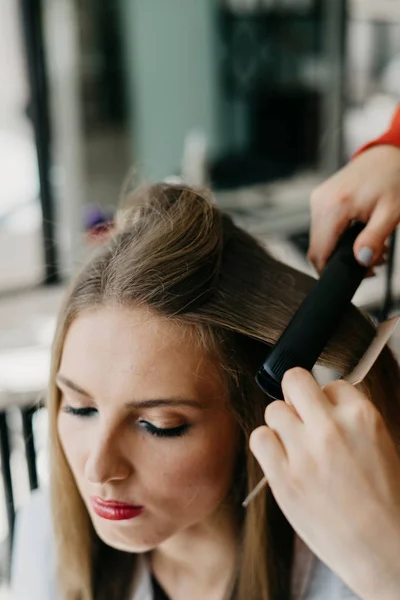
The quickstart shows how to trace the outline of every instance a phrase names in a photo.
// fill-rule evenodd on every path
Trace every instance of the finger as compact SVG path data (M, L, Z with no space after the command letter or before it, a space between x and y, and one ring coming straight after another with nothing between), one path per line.
M331 406L330 402L313 376L309 372L299 367L286 371L282 381L282 390L286 400L287 396L295 408L301 420L305 423L309 422L316 423L319 421L325 421L329 414Z
M285 450L288 455L298 448L298 442L301 434L302 422L299 416L293 406L288 406L284 401L275 401L268 405L265 411L265 421L269 428L278 434L280 440Z
M322 271L335 248L339 238L349 224L352 219L349 210L351 208L343 203L335 205L331 202L328 209L320 212L316 211L312 214L312 218L310 234L310 244L307 257L314 265L319 273Z
M399 222L400 214L399 209L394 210L393 202L380 200L377 205L372 214L366 226L356 239L354 246L354 253L358 261L365 266L372 266L385 250L385 242L397 226Z
M289 397L287 396L288 397L284 398L284 401L286 405L287 406L299 417L297 412L291 401Z
M252 432L249 442L251 450L261 467L269 482L273 482L280 473L284 470L287 465L287 456L283 445L278 435L267 427L263 426L258 428Z
M365 401L366 399L365 395L352 384L345 380L341 379L336 381L331 382L323 387L323 391L325 395L329 400L332 405L337 406L341 404L348 404L352 401Z

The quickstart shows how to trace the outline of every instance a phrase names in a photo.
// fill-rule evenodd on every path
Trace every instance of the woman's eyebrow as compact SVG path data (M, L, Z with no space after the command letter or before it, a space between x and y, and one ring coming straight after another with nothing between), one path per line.
M56 381L57 385L62 385L78 393L79 394L89 398L91 398L91 395L69 379L64 376L60 374L56 374Z
M175 398L168 398L152 399L140 401L133 401L125 403L124 406L127 408L131 408L135 409L142 408L156 408L162 406L189 406L197 408L204 409L205 408L203 404L195 400L177 397Z
M204 409L204 405L197 400L180 397L172 397L170 398L160 398L138 401L130 401L124 404L125 407L130 409L155 408L162 406L189 406L197 408ZM92 399L92 396L75 383L68 378L60 374L57 374L56 379L56 384L65 386L79 394L91 399Z

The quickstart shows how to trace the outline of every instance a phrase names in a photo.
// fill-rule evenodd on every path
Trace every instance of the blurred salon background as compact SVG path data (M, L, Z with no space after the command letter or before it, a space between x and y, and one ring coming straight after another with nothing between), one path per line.
M94 246L102 243L127 176L133 181L181 178L189 184L212 186L216 201L250 231L261 238L278 257L304 271L315 274L307 261L310 192L351 157L356 149L385 130L400 98L400 4L399 0L137 0L0 0L0 464L0 598L6 598L15 511L27 500L34 489L48 483L46 413L43 407L51 344L58 307L72 273ZM387 287L387 269L382 267L375 278L364 282L354 301L379 321ZM389 313L399 312L400 304L400 257L394 256ZM395 350L400 349L400 334L392 340Z

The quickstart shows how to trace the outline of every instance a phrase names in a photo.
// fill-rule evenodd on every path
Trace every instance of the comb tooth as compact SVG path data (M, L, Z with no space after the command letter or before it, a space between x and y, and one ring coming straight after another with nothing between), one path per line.
M245 499L242 504L242 506L246 508L251 501L255 498L262 489L266 486L267 482L267 478L264 476L263 478L249 494Z

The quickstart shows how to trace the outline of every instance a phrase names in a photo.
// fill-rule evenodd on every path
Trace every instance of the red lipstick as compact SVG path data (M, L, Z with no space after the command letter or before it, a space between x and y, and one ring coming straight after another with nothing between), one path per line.
M97 515L108 520L128 520L139 516L143 511L145 507L139 506L135 506L113 500L107 501L104 500L99 497L89 497L93 508Z

